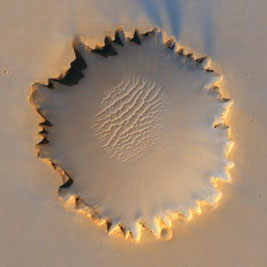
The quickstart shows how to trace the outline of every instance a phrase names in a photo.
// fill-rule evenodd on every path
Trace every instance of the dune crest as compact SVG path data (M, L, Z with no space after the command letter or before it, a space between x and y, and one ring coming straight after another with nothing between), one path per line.
M104 47L89 48L82 40L76 38L73 44L76 56L66 74L54 79L49 79L47 85L35 83L32 88L31 101L38 113L42 118L40 135L44 138L36 146L39 157L49 163L59 172L63 179L63 184L59 189L59 196L75 206L76 210L85 214L99 224L106 223L109 233L122 232L125 237L139 240L143 226L148 229L157 237L168 240L172 238L171 221L181 215L189 219L192 217L192 211L201 212L201 202L214 203L222 196L216 188L216 180L230 180L227 169L232 166L226 157L233 143L228 138L228 127L225 123L227 113L232 102L222 96L219 87L222 76L209 69L210 59L206 57L196 59L193 54L185 54L183 49L173 39L164 43L162 33L156 29L142 35L137 30L132 38L127 38L121 29L116 32L114 39L106 37Z

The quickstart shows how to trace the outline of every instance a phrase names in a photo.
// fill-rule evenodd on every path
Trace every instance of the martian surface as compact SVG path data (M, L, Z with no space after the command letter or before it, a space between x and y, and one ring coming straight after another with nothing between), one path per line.
M0 266L252 266L267 266L266 246L267 232L267 180L266 101L267 3L262 0L253 1L167 0L119 0L35 1L1 0L0 102L1 123L0 252Z

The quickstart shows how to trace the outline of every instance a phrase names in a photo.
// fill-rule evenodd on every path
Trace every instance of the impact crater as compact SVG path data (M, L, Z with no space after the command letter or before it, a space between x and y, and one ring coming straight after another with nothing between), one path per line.
M72 203L77 211L83 213L97 224L106 224L108 233L120 233L128 239L139 240L143 228L149 229L157 238L168 240L172 237L172 220L180 216L190 219L193 213L201 213L201 203L215 204L222 195L216 186L217 181L230 181L229 169L234 164L228 160L228 154L233 144L229 139L229 127L227 123L227 115L232 101L224 98L220 88L222 76L210 68L210 57L195 58L194 53L185 53L182 45L174 40L164 40L162 32L156 29L143 34L136 30L133 37L127 37L122 30L117 30L114 37L105 37L105 47L90 48L80 39L74 39L73 46L76 57L65 74L48 80L47 84L33 83L30 100L40 117L40 132L41 140L36 146L38 157L51 165L62 176L62 183L58 191L59 197L67 203Z

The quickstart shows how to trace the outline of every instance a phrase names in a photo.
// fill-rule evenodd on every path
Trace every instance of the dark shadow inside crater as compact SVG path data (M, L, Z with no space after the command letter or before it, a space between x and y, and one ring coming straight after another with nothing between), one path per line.
M74 45L74 50L76 58L75 59L71 64L70 68L67 71L65 75L55 79L49 79L49 82L47 86L48 87L52 89L54 88L53 81L56 81L64 85L68 86L72 86L78 84L78 83L84 76L82 72L82 70L86 69L87 67L87 65L85 61L81 55L76 49Z
M92 52L100 55L104 57L112 56L117 55L117 54L116 50L112 47L112 39L109 37L105 37L105 39L104 43L105 43L104 47L96 47L96 48L92 50ZM117 38L117 42L121 43L122 45L122 42L119 37L118 35Z

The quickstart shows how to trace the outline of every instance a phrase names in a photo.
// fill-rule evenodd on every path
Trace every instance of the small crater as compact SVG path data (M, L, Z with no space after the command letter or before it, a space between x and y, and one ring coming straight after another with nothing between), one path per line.
M7 69L5 69L1 72L5 75L8 75L9 74L9 70Z
M172 237L173 233L171 229L167 228L162 228L164 229L161 229L160 235L161 239L165 240L169 240L173 238Z

